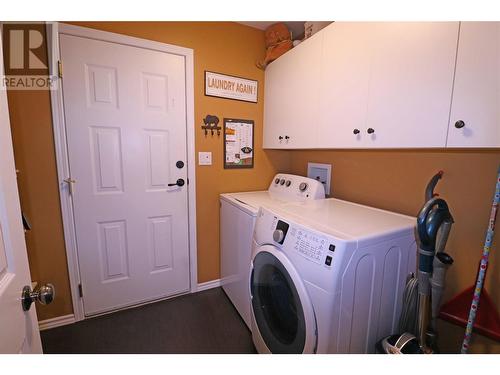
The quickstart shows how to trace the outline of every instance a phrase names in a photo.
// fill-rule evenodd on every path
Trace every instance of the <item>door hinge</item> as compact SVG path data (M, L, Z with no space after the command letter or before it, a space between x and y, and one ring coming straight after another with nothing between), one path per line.
M64 182L66 182L68 186L69 192L69 193L72 197L74 194L74 185L77 181L70 177L64 180Z
M79 297L82 298L83 298L83 289L81 284L78 285Z
M61 78L63 77L62 62L60 61L58 61L58 77Z

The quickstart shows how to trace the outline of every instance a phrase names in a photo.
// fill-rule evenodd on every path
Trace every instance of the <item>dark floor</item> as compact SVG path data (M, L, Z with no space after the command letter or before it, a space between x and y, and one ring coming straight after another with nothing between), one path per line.
M187 295L82 321L77 323L44 331L41 332L44 353L108 353L112 354L119 353L219 353L223 354L234 353L255 353L250 332L221 288L216 288L194 294Z

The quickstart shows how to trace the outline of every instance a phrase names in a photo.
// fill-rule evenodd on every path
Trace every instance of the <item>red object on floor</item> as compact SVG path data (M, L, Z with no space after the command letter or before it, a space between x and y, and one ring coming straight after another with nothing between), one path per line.
M483 288L474 326L474 332L481 334L492 339L500 342L500 317L496 308L487 291ZM474 290L474 285L456 296L442 306L440 312L439 317L444 320L464 327L466 326Z

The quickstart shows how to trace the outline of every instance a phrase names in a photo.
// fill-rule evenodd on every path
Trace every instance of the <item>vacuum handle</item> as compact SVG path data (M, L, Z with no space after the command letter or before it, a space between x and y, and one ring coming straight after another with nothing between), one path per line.
M443 221L452 218L446 201L440 198L433 198L425 203L420 212L417 218L417 232L420 240L421 246L424 250L431 251L435 251L435 243L437 232ZM432 213L432 220L429 219Z
M431 179L426 187L425 194L425 200L426 202L435 197L434 189L438 182L442 177L444 173L442 170L441 170L431 178Z

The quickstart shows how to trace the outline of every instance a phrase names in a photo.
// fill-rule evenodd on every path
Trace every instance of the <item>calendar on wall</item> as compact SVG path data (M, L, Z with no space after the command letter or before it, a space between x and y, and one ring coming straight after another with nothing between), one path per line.
M224 169L245 168L253 168L254 164L254 121L250 120L234 119L224 118Z

